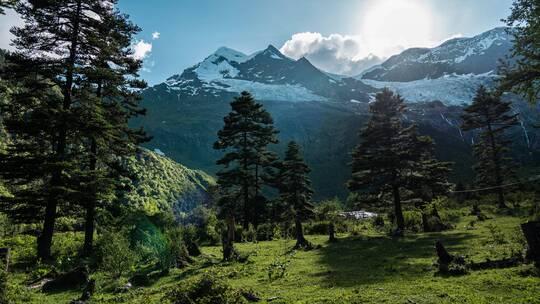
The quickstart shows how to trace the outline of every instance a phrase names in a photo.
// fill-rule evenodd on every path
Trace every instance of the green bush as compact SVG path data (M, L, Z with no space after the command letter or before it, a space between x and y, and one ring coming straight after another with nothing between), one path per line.
M234 238L235 236L235 242L242 242L242 237L244 233L244 230L242 226L240 225L236 225L235 233ZM225 230L226 232L226 228L224 228Z
M304 230L305 234L312 235L327 235L329 230L329 223L326 221L319 221L315 222L311 222L304 225Z
M251 224L249 224L249 226L248 230L243 230L242 235L242 241L247 242L253 242L257 241L257 233L253 225Z
M197 238L197 229L194 225L190 225L188 226L183 228L182 231L182 238L183 242L187 249L190 256L199 256L201 253L201 251L198 244L199 244L199 240Z
M167 249L162 255L160 263L165 268L162 270L166 271L165 267L180 267L184 266L191 261L188 250L183 239L183 233L182 228L178 227L169 229L166 233L167 245Z
M269 241L279 239L281 238L281 228L277 225L269 223L266 223L258 225L256 233L257 241Z
M184 226L193 225L197 228L197 237L200 243L203 244L215 245L219 244L221 240L220 235L218 231L218 226L219 222L215 211L200 205L191 211L183 222Z
M406 229L413 232L418 232L422 230L422 216L421 212L417 211L404 211L403 213L404 219L404 223L405 229Z
M108 273L114 278L119 278L130 273L138 259L137 254L130 248L130 244L128 239L118 232L106 231L102 233L97 242L98 258L99 263L102 270Z
M216 275L206 274L201 279L194 281L180 283L178 287L167 293L162 299L162 303L185 304L236 304L247 303L240 291L233 289L228 283Z

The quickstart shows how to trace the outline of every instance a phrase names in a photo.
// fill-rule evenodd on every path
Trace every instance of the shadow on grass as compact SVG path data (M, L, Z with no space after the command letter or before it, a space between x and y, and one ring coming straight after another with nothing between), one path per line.
M326 272L313 275L325 277L328 286L350 287L365 284L374 284L396 279L403 280L413 279L421 276L425 276L427 272L433 272L432 264L436 261L434 246L436 240L441 240L450 251L457 252L464 250L464 241L473 238L473 234L465 232L442 234L435 233L406 236L402 238L378 237L351 237L343 238L335 243L329 243L320 249L321 255L320 262L330 269Z

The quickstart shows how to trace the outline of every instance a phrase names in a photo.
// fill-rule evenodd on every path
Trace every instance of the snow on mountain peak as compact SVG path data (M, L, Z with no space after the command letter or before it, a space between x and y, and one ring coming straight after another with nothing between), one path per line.
M221 47L209 57L215 56L217 57L221 56L229 61L234 61L239 63L245 61L248 57L247 55L243 53L227 47Z
M278 60L288 60L290 61L291 59L281 53L277 48L270 44L267 48L258 54Z

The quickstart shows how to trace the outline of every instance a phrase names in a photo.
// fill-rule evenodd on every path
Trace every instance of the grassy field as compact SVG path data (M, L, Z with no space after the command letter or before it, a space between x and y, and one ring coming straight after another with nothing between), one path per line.
M460 276L449 277L436 275L434 244L435 240L441 240L451 252L466 255L468 260L479 261L507 256L521 243L517 227L524 219L519 217L499 216L477 223L471 228L470 223L475 217L465 216L457 220L455 229L440 233L410 233L399 239L390 238L383 233L375 231L366 224L358 236L340 235L337 243L326 243L327 236L308 236L309 241L321 246L312 251L290 251L295 242L288 240L238 244L238 250L250 256L246 263L221 263L221 247L203 247L203 255L187 268L172 270L169 275L158 278L146 287L135 287L123 293L116 293L114 288L126 282L109 282L96 273L98 292L90 303L160 303L164 294L174 286L199 277L205 273L225 278L233 287L254 292L266 303L268 299L273 299L272 303L519 303L540 303L540 278L531 274L532 266L526 265L511 268L476 271ZM67 303L80 295L80 291L74 291L45 294L25 289L20 296L26 303ZM270 265L282 265L285 270L282 278L269 278ZM15 279L22 287L28 279L26 275L20 273L15 275Z

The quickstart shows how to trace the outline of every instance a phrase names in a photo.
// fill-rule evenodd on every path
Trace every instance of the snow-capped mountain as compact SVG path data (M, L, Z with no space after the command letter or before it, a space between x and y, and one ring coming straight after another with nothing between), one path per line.
M167 91L177 93L179 98L190 96L220 97L225 93L238 93L245 90L250 91L258 100L295 101L333 101L348 100L368 101L369 94L376 90L359 80L350 78L336 79L319 70L305 58L294 60L285 56L277 49L271 45L264 50L249 55L224 47L220 48L201 62L185 70L181 74L170 77L165 83L153 88L157 89L164 86Z
M502 28L493 29L471 38L455 38L447 41L435 48L411 48L391 57L380 65L371 68L361 74L360 78L382 81L399 82L405 82L426 79L435 79L445 75L456 74L460 75L469 74L481 74L496 71L499 63L498 61L508 54L513 45L511 36L507 33L507 28Z
M457 38L449 40L434 48L412 48L390 58L380 65L370 68L357 77L366 83L377 88L387 87L399 93L410 102L422 102L438 100L446 104L461 104L470 102L478 85L491 86L499 76L497 70L501 60L509 54L513 44L511 36L508 32L508 28L501 28L491 30L470 38Z
M495 29L474 37L452 39L433 49L410 49L365 72L356 79L324 72L314 66L305 58L294 60L285 56L272 46L250 55L222 47L199 63L168 79L163 83L143 91L143 106L148 109L147 115L133 121L134 125L142 125L153 140L145 145L149 149L163 152L169 157L186 165L213 173L220 169L214 164L221 154L213 149L217 130L223 127L223 119L230 111L230 102L243 90L250 91L272 116L279 133L280 144L272 149L283 151L287 142L293 140L301 145L306 160L310 165L317 199L346 195L345 183L350 177L350 153L359 142L358 131L369 118L369 103L375 92L386 86L401 94L409 103L404 119L418 124L420 133L430 135L436 143L436 152L440 159L459 163L454 175L465 178L472 176L471 168L472 160L470 150L475 134L460 129L463 104L470 103L478 86L483 85L492 86L498 76L496 70L499 60L507 54L513 42L503 29ZM531 154L530 149L540 147L540 132L532 127L540 118L540 107L532 109L524 102L514 96L506 95L523 124L507 131L514 140L516 157L524 161L540 160L540 155Z

